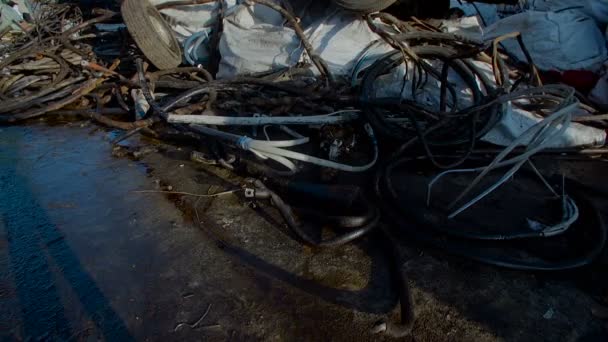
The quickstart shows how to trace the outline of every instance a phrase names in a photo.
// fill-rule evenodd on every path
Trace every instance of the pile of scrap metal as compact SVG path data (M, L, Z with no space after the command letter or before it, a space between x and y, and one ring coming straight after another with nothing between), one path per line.
M140 133L163 139L184 138L201 150L192 157L258 179L245 186L248 199L270 200L302 243L319 247L339 246L365 236L378 227L392 242L404 239L497 266L526 270L564 270L589 265L602 253L607 233L596 210L572 181L547 179L531 159L540 154L602 156L608 153L604 146L606 120L582 93L563 83L545 84L547 72L536 67L539 53L523 32L506 32L499 22L484 28L473 16L439 20L402 19L379 11L394 1L373 1L383 6L354 13L323 1L235 0L220 1L198 0L170 1L122 0L120 10L82 10L76 5L39 0L27 27L2 37L0 68L0 123L15 124L42 117L82 117L125 132L118 141ZM397 336L408 334L412 320L406 276L402 276L402 325L380 324L375 330ZM579 69L599 67L606 60L605 41L603 49L579 51L597 54ZM328 239L319 228L327 225L337 228ZM358 1L336 1L344 6Z

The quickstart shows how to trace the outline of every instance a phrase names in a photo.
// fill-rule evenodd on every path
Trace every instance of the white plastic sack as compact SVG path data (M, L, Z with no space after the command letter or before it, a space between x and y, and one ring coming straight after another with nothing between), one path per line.
M193 34L202 31L207 28L211 27L216 23L219 6L219 2L215 2L198 5L178 6L161 10L163 16L175 33L178 40L182 42ZM237 0L223 0L228 12L237 5ZM154 5L158 5L172 1L174 0L149 0Z
M600 69L607 58L606 42L602 33L592 19L579 13L573 12L547 12L529 11L504 18L487 29L483 39L492 40L503 35L514 32L521 32L525 44L538 68L542 70L588 70L596 72ZM521 61L527 61L516 39L509 39L502 42L506 50Z
M350 77L356 64L363 57L367 62L375 60L393 49L390 45L381 40L380 36L373 32L365 20L354 13L334 8L322 18L313 23L305 30L305 34L309 40L315 53L321 57L327 64L330 72L335 76L345 76Z
M220 53L222 57L217 78L231 78L238 75L264 72L294 66L300 59L303 49L300 41L293 29L283 25L284 20L281 14L267 7L260 5L239 5L232 14L226 17L223 22L224 27L219 46Z
M530 112L514 107L510 103L505 106L504 114L501 121L480 140L501 146L508 146L517 138L534 125L541 121L542 118ZM548 144L548 148L580 147L585 146L600 146L605 144L606 140L606 131L577 123L571 123L563 135L558 138L554 139ZM527 140L524 144L528 144Z
M218 77L223 78L243 74L268 71L291 66L307 58L302 45L294 30L284 24L285 20L278 12L261 5L249 6L242 5L230 16L225 19L223 35L220 44L221 62ZM306 13L300 13L305 35L311 44L313 49L327 64L332 75L339 77L350 77L357 62L363 57L368 62L376 59L393 48L381 40L381 37L371 30L365 20L354 14L340 9L331 4L315 3L313 7L308 7ZM312 65L312 72L319 71Z

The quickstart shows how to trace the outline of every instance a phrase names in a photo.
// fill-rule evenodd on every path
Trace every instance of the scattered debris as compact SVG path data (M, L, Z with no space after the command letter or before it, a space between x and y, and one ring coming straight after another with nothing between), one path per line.
M206 318L209 313L211 308L211 304L209 304L205 312L196 322L192 324L186 323L178 323L174 329L175 333L176 332L182 328L185 327L189 327L192 329L196 329L202 321Z
M196 194L184 192L171 191L151 190L144 190L132 191L135 193L162 193L167 194L180 195L198 197L217 197L236 193L237 192L241 191L241 189L236 189L238 190L233 190L212 194Z

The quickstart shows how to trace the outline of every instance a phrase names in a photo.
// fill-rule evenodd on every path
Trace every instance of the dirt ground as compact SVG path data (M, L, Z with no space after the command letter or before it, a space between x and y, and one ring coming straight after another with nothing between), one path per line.
M250 203L239 193L216 197L198 197L140 191L180 191L198 194L211 194L240 187L244 180L223 169L190 161L190 149L136 137L113 149L109 142L117 133L87 123L45 124L16 127L0 127L0 334L3 340L173 340L368 341L391 340L368 332L381 318L399 319L395 281L387 245L378 234L341 248L322 250L308 248L293 240L276 211L267 205ZM483 265L407 244L414 257L407 264L417 317L410 341L608 341L605 322L593 317L590 310L595 300L607 294L605 266L558 274L516 272ZM600 163L587 163L569 171L595 185L607 168Z

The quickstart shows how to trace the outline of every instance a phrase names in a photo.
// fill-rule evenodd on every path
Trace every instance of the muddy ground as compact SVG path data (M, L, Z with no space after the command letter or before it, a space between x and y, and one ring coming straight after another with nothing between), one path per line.
M240 193L208 198L140 191L183 191L198 194L211 194L240 187L243 180L220 168L190 162L188 148L136 137L115 148L109 144L117 133L87 123L39 124L17 127L0 127L0 334L3 340L165 340L376 341L385 339L368 331L376 322L387 317L398 319L396 287L388 247L377 234L351 245L331 250L315 250L295 242L274 208L248 202ZM407 263L417 316L411 341L608 341L605 323L590 314L595 299L606 299L606 269L599 266L576 272L553 274L516 272L487 266L409 245L408 250L417 256ZM587 182L604 188L601 178L608 169L599 162L585 162L570 171Z

